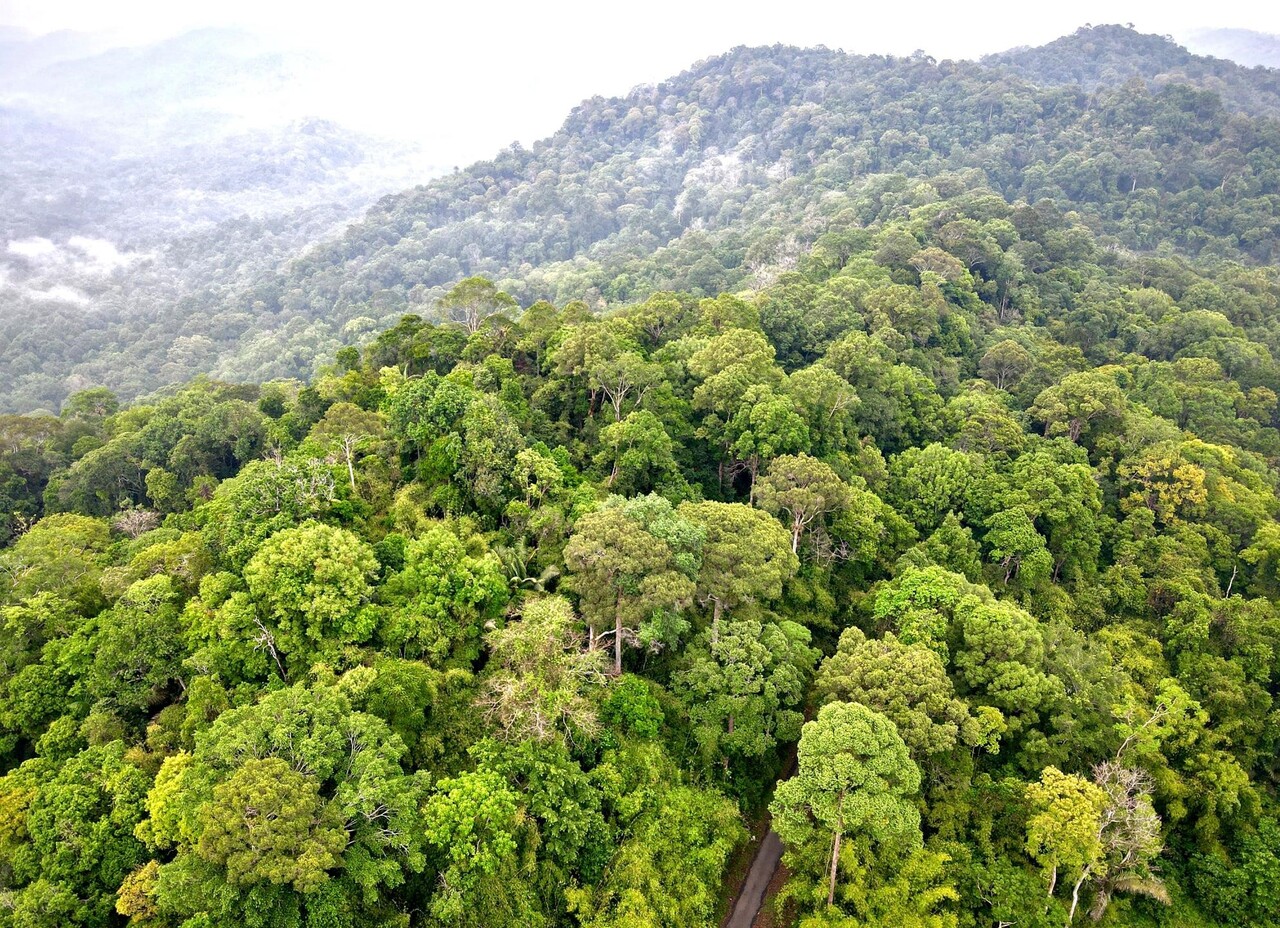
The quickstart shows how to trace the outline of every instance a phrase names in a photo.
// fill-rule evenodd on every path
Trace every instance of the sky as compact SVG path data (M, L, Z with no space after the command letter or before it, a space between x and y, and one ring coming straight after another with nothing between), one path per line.
M421 142L441 157L462 165L517 140L525 144L553 133L573 106L590 95L612 95L677 74L699 60L739 45L785 44L820 45L861 53L908 54L920 48L937 58L975 57L1019 45L1043 44L1086 23L1129 22L1141 31L1181 37L1198 28L1233 27L1280 33L1280 5L1243 0L1191 4L1116 0L1048 4L1028 2L858 3L655 0L632 4L592 2L507 2L503 0L413 4L411 0L368 0L338 4L268 0L113 0L0 0L0 24L42 33L64 29L104 33L116 44L141 44L206 26L236 26L261 35L268 44L309 50L322 65L308 76L305 105L355 128Z

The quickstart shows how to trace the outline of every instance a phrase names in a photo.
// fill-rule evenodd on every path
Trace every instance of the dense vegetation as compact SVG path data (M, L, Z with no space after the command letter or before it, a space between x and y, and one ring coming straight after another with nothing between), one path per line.
M707 298L668 292L596 315L580 302L524 308L482 277L463 281L440 302L441 325L408 315L362 351L347 347L312 385L231 386L205 380L130 408L101 388L76 394L59 417L3 418L9 546L2 554L4 667L0 924L279 925L706 925L714 919L725 865L799 740L799 767L771 801L792 873L782 903L808 925L1058 925L1090 915L1118 924L1275 924L1280 849L1275 796L1280 646L1276 367L1265 340L1280 294L1271 273L1229 264L1206 276L1173 259L1124 257L1050 203L1011 203L964 175L881 181L884 220L832 225L792 270L761 291Z
M779 917L802 928L1280 925L1280 405L1276 359L1280 293L1269 230L1252 239L1221 229L1262 228L1275 127L1180 86L1097 95L1009 83L998 102L969 99L957 78L948 105L1006 120L1021 102L1099 134L1075 135L1080 187L1000 184L960 135L989 132L965 116L952 127L956 163L919 144L898 173L862 174L884 138L816 126L854 111L813 104L810 127L837 152L805 174L720 199L703 227L643 260L605 248L557 277L530 268L518 286L476 275L413 296L423 306L361 344L340 347L312 378L237 385L203 377L128 404L101 385L73 393L59 414L0 417L0 927L137 925L149 928L472 926L687 928L714 924L730 892L728 866L767 817L787 845ZM1135 137L1105 106L1179 119L1150 136L1161 165L1212 163L1217 138L1254 132L1238 151L1259 165L1255 195L1222 200L1195 172L1144 189L1100 154ZM896 93L884 67L937 75L937 64L795 55L797 69L753 83L735 62L766 69L778 51L740 52L707 66L706 132L782 105L768 82L804 81L805 60L870 69L860 92ZM341 281L359 295L376 263L330 265L319 251L297 279ZM734 202L776 229L749 239L713 219ZM424 223L419 242L487 226ZM383 205L388 215L443 193L444 184ZM1027 150L1055 145L1024 123ZM771 242L768 260L729 259Z
M549 138L383 200L345 233L295 257L304 237L277 223L260 245L240 227L159 251L154 263L87 290L90 306L51 305L48 292L0 318L0 409L58 409L64 396L86 385L105 384L126 399L204 372L239 382L309 376L342 345L363 344L406 312L428 314L443 290L467 276L485 274L524 302L585 300L593 309L670 289L711 296L730 288L765 285L794 263L832 223L883 221L898 205L883 188L966 171L964 183L989 187L1007 200L1046 201L1077 213L1105 247L1148 253L1163 248L1202 258L1264 265L1277 259L1280 134L1275 119L1280 102L1275 73L1191 55L1167 40L1100 26L1044 47L978 63L848 55L824 49L741 48L623 98L588 100ZM286 165L301 168L330 157L318 140Z

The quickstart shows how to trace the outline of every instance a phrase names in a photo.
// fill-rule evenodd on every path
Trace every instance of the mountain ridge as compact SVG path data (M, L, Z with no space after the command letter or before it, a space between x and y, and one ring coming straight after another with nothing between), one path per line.
M120 314L149 302L145 290L123 289L96 325L126 325L135 337L114 361L98 353L67 366L33 373L27 405L56 403L58 377L101 377L128 396L155 386L147 371L165 369L179 319L184 335L205 339L185 375L206 371L234 380L307 375L307 355L319 359L392 323L403 313L427 313L447 285L468 275L487 274L528 304L539 298L625 303L664 288L713 293L771 279L846 210L861 224L876 222L887 184L912 184L953 174L990 184L1008 200L1053 199L1061 209L1083 209L1113 246L1140 252L1170 245L1183 252L1265 263L1276 254L1277 231L1270 199L1280 190L1275 120L1235 109L1218 92L1163 78L1195 57L1167 39L1102 26L1065 37L1037 52L990 63L847 54L826 48L740 47L621 97L590 97L572 110L555 133L526 147L514 145L468 168L381 198L341 233L276 264L257 262L257 280L248 287L210 276L169 306L150 306L144 332ZM1147 57L1092 91L1065 79L1061 61L1088 45L1096 74L1135 43ZM1222 61L1205 81L1258 87L1257 109L1269 109L1271 78ZM1125 82L1149 73L1140 89ZM1254 227L1237 225L1245 213Z

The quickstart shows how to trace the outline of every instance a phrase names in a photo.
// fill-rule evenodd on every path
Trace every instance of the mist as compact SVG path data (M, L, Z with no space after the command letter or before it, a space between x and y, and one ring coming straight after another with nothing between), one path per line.
M862 54L910 54L919 49L937 58L974 58L1015 46L1043 43L1089 22L1131 22L1139 31L1182 38L1207 27L1280 32L1280 10L1240 1L1193 7L1152 2L1033 5L1005 2L983 5L917 4L907 13L848 4L820 5L799 16L784 15L776 2L681 4L672 0L607 10L584 1L547 4L426 5L417 9L381 0L350 7L276 5L237 0L215 4L51 2L11 0L0 5L0 23L41 35L64 29L82 33L81 42L99 48L144 45L202 28L234 28L254 37L258 53L280 54L284 65L270 93L237 94L233 86L209 101L247 128L283 119L326 118L360 132L412 143L433 167L446 169L490 156L512 141L527 145L554 132L571 108L588 97L619 95L640 84L659 82L703 59L740 45L822 45Z

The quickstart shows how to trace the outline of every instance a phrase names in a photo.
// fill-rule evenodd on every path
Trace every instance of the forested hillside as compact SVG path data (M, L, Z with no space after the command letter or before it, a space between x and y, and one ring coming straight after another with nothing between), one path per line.
M1089 91L984 66L778 49L739 50L623 101L589 101L552 140L382 202L359 226L261 281L229 265L235 284L183 298L188 328L157 356L169 313L60 333L68 371L77 338L96 338L95 385L72 392L56 414L0 415L0 928L702 928L719 924L757 838L769 827L785 842L785 877L769 917L795 928L1280 927L1280 343L1280 282L1276 275L1276 123L1190 85L1126 82ZM290 229L246 222L186 243L182 259L216 277L231 248L276 237L283 260ZM29 323L25 390L48 375ZM242 381L187 375L219 353ZM1126 32L1077 34L1096 49Z
M963 183L988 186L1007 201L1049 202L1077 214L1106 247L1253 265L1273 263L1277 254L1277 80L1273 72L1190 55L1170 42L1117 27L1098 27L1046 46L977 63L855 56L822 49L737 49L657 86L638 88L625 98L587 100L553 136L382 201L344 234L289 261L289 250L275 256L232 234L198 243L205 260L224 268L253 267L252 283L237 275L191 276L176 245L156 258L167 289L142 288L128 272L80 306L33 302L0 321L0 369L10 372L0 405L14 410L55 409L71 390L99 383L130 397L202 372L241 381L308 375L343 344L362 344L405 312L427 313L446 287L471 274L485 274L525 301L583 299L595 309L672 288L703 295L769 283L834 223L874 223L891 214L900 191L919 180L970 170ZM71 335L41 324L46 315L81 320Z
M293 926L701 926L714 924L728 893L726 867L766 805L787 849L782 918L806 926L1275 925L1280 871L1277 783L1280 558L1276 370L1270 346L1280 292L1270 270L1227 263L1199 272L1177 258L1131 255L1048 201L1011 203L972 173L881 180L766 287L736 295L662 291L630 306L522 304L481 277L448 290L436 325L410 314L361 349L345 347L311 384L230 385L203 380L129 407L101 388L74 394L59 417L0 418L9 545L0 555L2 610L0 925ZM798 770L772 792L798 738Z
M431 174L414 147L358 133L297 108L290 96L307 63L257 49L249 36L230 30L201 30L150 46L97 50L89 36L61 33L39 38L0 32L0 134L5 150L0 177L0 408L27 411L40 407L57 410L68 392L108 381L130 395L209 370L211 344L203 332L185 332L187 316L219 292L247 288L316 241L336 234L380 196ZM135 342L134 330L149 330L163 318L164 347L127 390L118 373L120 346Z

